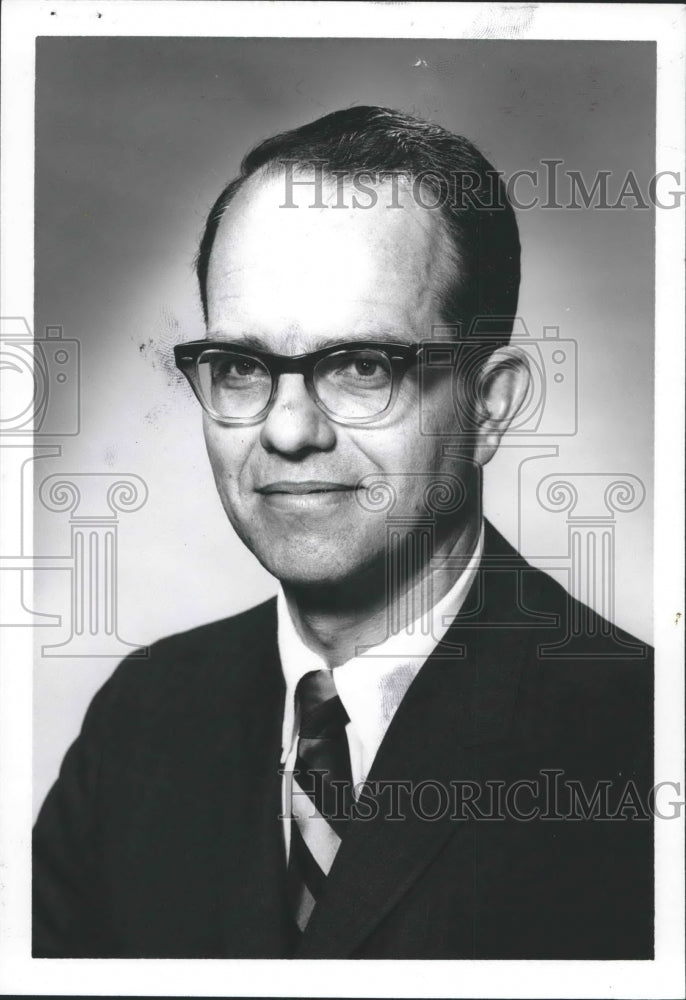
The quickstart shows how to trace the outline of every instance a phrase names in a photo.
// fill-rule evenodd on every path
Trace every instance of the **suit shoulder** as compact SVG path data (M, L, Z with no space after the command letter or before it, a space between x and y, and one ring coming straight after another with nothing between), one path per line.
M280 669L277 649L276 600L273 598L239 614L161 638L146 649L138 650L124 660L116 669L107 683L113 697L127 701L159 703L165 697L192 699L197 692L203 697L240 685L243 677L258 672L278 673Z
M275 712L284 686L276 639L275 600L233 617L169 636L126 658L94 696L85 715L80 734L70 753L96 760L102 773L121 776L154 773L157 761L164 759L187 759L200 749L219 745L235 727L235 721L250 718L250 714Z
M527 613L549 617L549 624L531 629L527 661L521 680L520 695L536 708L540 726L548 733L551 743L582 744L590 755L616 755L626 760L638 756L649 758L652 746L653 718L653 647L615 625L593 609L573 597L552 577L522 560L525 569L522 592Z
M151 653L156 657L173 658L179 654L215 649L219 643L226 648L241 650L243 646L253 644L261 638L276 638L276 598L271 599L235 615L161 638L151 648Z
M648 667L652 663L653 649L651 645L623 629L594 609L569 593L561 584L547 573L522 560L524 567L522 590L525 607L535 614L549 616L548 628L541 628L542 638L547 642L566 643L567 649L559 646L557 659L603 660L621 662L639 669ZM557 638L553 638L553 633L558 633Z
M582 659L622 660L637 666L650 664L653 650L651 646L620 628L597 611L574 597L552 576L529 562L486 520L486 540L483 567L491 593L492 615L499 618L505 609L518 611L516 625L528 628L545 643L559 642L573 635L575 640L569 647L567 656L559 655L552 659L574 659L573 650L579 651Z

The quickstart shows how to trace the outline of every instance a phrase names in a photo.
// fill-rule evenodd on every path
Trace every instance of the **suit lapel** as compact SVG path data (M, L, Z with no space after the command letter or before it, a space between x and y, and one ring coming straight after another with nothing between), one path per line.
M450 837L457 834L466 821L451 819L449 807L440 819L428 821L412 809L408 792L401 798L402 820L389 821L389 784L403 781L415 789L420 782L437 782L450 792L450 781L476 778L475 761L479 771L499 770L510 749L507 738L511 728L522 659L532 635L527 627L493 627L505 597L513 592L510 575L526 565L519 559L514 567L509 553L505 553L508 571L491 573L487 582L475 586L464 609L408 690L387 732L368 777L368 788L378 793L370 797L379 809L375 818L354 821L342 843L322 894L300 943L297 957L349 957L404 895ZM491 528L491 546L485 551L493 566L499 566ZM478 599L478 613L468 609L473 597Z
M237 682L231 687L222 757L224 803L221 838L223 843L224 872L219 895L223 928L223 952L226 957L283 957L291 951L293 930L286 894L285 874L286 870L281 813L281 780L279 772L284 695L284 685L276 643L275 601L271 603L269 617L259 630L246 637Z

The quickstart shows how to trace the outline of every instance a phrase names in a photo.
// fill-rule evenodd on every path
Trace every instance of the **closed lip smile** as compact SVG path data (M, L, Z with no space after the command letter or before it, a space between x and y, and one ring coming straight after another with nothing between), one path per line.
M309 494L353 491L358 487L354 485L337 482L310 480L302 481L276 481L257 488L257 492L266 495L288 494L293 495L305 495Z

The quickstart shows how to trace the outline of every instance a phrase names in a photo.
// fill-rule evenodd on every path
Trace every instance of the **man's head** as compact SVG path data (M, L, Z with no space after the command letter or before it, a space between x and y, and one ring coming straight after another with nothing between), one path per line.
M386 517L375 510L365 485L386 481L396 496L392 514L405 534L425 520L427 487L438 480L462 484L467 496L459 511L436 516L436 551L449 551L473 522L479 507L479 467L493 453L526 388L524 372L505 348L516 306L519 275L519 243L512 207L493 200L499 181L493 169L467 141L431 124L379 108L357 108L329 115L312 124L266 141L244 159L240 177L226 188L211 211L198 258L198 272L209 338L276 355L299 355L342 343L418 344L449 323L468 331L474 317L493 317L492 336L477 352L490 376L481 380L481 411L469 435L460 432L455 407L455 381L444 368L424 376L420 364L411 365L397 381L397 397L380 418L357 424L333 417L300 373L281 374L272 403L255 423L222 422L205 413L205 436L219 494L234 528L267 569L283 581L298 586L351 584L384 565L388 552ZM382 370L365 360L333 375L365 390ZM464 188L490 184L490 207L480 207L458 190L462 174L470 177ZM243 361L230 374L244 389L257 369Z

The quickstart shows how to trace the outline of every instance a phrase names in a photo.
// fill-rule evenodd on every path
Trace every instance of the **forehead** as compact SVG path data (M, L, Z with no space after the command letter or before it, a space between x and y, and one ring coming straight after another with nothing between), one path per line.
M408 341L430 335L430 325L439 319L441 297L451 268L450 245L438 214L421 206L412 196L411 185L399 184L394 198L390 180L374 186L375 199L356 190L352 182L321 177L319 192L314 191L315 176L309 169L294 176L299 183L287 189L283 170L271 174L251 176L232 201L219 225L210 259L207 287L209 333L221 336L256 335L284 350L284 340L290 338L299 349L310 350L313 339L337 339L385 333Z

